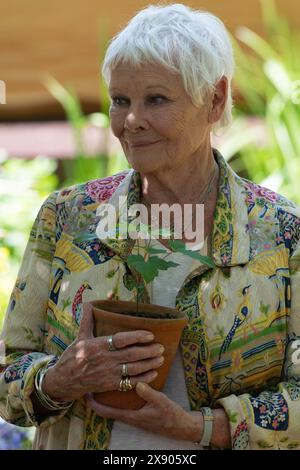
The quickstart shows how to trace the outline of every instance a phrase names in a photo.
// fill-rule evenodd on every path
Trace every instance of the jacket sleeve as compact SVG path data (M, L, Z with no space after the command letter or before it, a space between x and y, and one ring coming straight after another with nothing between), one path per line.
M56 225L56 202L57 192L53 192L43 203L33 225L14 288L12 292L6 314L3 328L0 338L0 414L6 421L21 426L39 426L40 420L35 415L30 397L33 391L35 375L40 368L48 364L55 356L46 354L43 349L45 330L45 322L49 289L50 272L55 249ZM40 425L45 425L58 420L66 411L45 418Z
M288 325L288 331L283 374L283 381L279 383L275 391L265 391L254 397L248 394L244 394L239 396L233 395L217 400L218 404L224 408L228 416L231 430L232 449L251 449L258 450L263 449L278 450L293 449L300 450L300 242L297 246L290 260L291 286L291 307Z

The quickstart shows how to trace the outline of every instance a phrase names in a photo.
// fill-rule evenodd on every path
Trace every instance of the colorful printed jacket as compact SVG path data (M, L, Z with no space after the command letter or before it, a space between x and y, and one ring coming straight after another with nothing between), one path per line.
M189 322L181 337L181 350L191 410L197 410L204 405L224 407L230 422L233 449L300 449L300 355L297 350L300 334L300 209L281 196L237 176L219 153L214 151L220 168L219 191L209 250L215 264L214 269L201 265L186 278L176 298L176 307L186 313ZM48 417L42 423L35 415L30 397L32 393L37 370L62 353L76 337L81 318L83 302L107 297L109 293L122 300L133 300L135 295L132 283L132 275L125 258L137 248L134 240L98 239L95 232L100 216L95 213L102 202L115 202L120 195L127 196L127 203L121 211L140 200L140 175L131 169L113 176L85 183L52 193L43 204L34 223L15 286L11 295L1 339L6 343L6 357L2 358L0 380L0 415L8 421L21 426L38 426L34 447L42 449L108 449L113 420L101 418L86 408L83 400L76 401L70 409ZM143 301L149 301L149 293L145 285Z

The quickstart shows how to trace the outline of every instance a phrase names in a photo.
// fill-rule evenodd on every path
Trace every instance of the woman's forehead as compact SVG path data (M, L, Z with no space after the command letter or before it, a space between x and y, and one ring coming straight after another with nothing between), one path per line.
M160 88L166 91L170 91L175 86L181 87L181 81L179 75L173 73L165 67L157 64L150 64L146 63L138 66L131 64L120 64L111 70L111 78L109 88L112 92L113 91L123 85L129 85L133 83L142 85L144 89L149 89Z

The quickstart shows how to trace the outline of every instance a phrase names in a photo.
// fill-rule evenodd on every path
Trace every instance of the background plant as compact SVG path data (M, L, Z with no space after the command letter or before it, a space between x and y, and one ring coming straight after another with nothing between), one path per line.
M80 101L75 90L65 87L54 78L50 76L45 82L47 89L61 105L64 110L67 119L72 128L75 146L75 150L74 159L63 162L65 178L62 182L62 186L66 186L96 178L100 178L117 173L128 168L128 163L122 151L118 152L111 151L108 144L109 140L109 127L110 123L109 116L110 99L107 88L101 75L99 73L99 112L86 115L83 113ZM87 148L85 136L85 133L90 126L94 126L103 136L105 141L103 152L90 155ZM102 63L107 46L107 23L103 20L101 30L99 45L99 62Z
M293 28L286 19L279 14L273 0L261 0L261 7L266 33L264 38L244 26L239 28L236 32L237 39L233 38L237 66L235 76L235 85L238 90L239 98L235 107L235 120L232 127L220 143L221 150L237 172L248 178L279 192L300 204L300 194L298 189L300 174L300 141L299 137L300 121L300 57L299 53L300 37L299 32Z
M32 441L34 433L34 428L23 428L9 424L0 418L0 450L30 450L32 446Z
M14 284L32 224L40 206L49 193L56 189L58 178L55 176L56 162L41 156L32 160L10 159L3 152L0 156L0 330L2 323L4 313L8 304L9 296Z

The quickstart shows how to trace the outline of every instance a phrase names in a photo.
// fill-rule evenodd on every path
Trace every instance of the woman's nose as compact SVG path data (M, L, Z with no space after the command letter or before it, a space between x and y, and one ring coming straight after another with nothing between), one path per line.
M129 130L133 131L142 127L143 128L147 128L148 126L146 116L144 111L142 107L140 106L131 106L128 110L128 112L125 119L124 127Z

